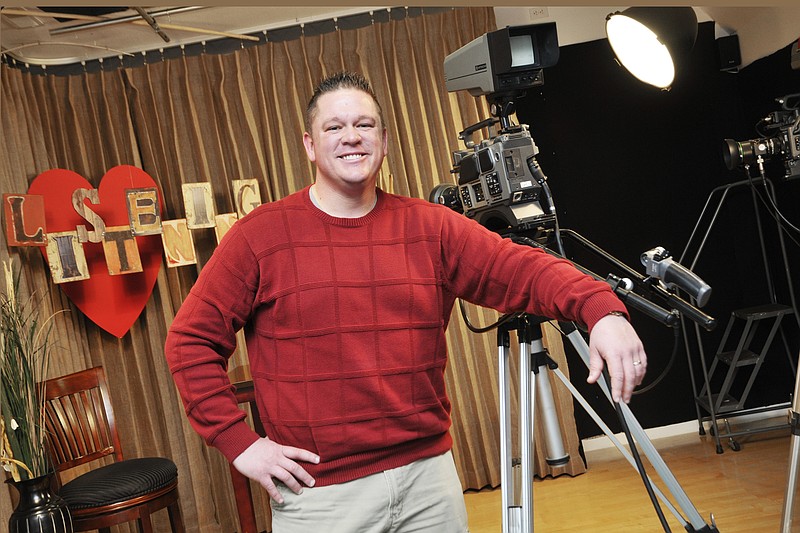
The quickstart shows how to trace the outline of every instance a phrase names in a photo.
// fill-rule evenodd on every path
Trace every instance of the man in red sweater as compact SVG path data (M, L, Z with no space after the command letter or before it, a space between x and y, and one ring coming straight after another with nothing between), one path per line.
M523 312L586 324L590 334L590 383L599 379L604 364L608 366L614 400L627 402L645 374L646 358L641 342L627 320L626 309L606 284L581 273L570 264L531 247L518 246L448 208L425 201L388 194L376 188L377 177L387 151L387 135L380 106L367 81L358 74L340 73L321 81L308 106L304 146L317 171L314 184L277 202L263 205L235 224L207 263L176 317L167 338L166 356L192 425L208 444L219 449L241 473L263 484L272 500L275 533L315 531L369 532L410 531L465 532L467 528L462 492L450 452L450 403L445 390L444 371L447 357L445 331L457 297L504 312ZM256 398L268 437L261 438L249 428L232 392L226 369L240 328L244 328Z

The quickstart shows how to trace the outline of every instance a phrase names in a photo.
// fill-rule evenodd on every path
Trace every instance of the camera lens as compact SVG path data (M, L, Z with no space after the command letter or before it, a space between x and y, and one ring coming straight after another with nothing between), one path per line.
M727 169L732 170L742 164L748 164L754 162L760 154L766 159L780 151L780 139L757 139L739 142L729 139L724 139L725 148L723 150L723 156Z
M738 142L732 139L724 139L725 146L723 150L723 156L725 164L728 170L733 170L741 164L743 163L743 155L741 149L741 143Z
M434 187L430 193L428 199L430 202L440 204L450 208L462 214L463 210L458 194L458 189L456 186L449 184L439 184Z

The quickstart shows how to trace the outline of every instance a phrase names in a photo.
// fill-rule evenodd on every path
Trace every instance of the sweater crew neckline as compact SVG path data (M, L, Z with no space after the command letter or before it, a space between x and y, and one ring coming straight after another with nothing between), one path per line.
M311 198L310 185L303 190L302 200L306 206L312 213L323 221L328 224L344 227L359 227L370 223L377 218L383 208L385 196L382 190L378 188L375 189L377 197L376 202L370 212L363 216L352 218L336 217L328 214L315 205Z

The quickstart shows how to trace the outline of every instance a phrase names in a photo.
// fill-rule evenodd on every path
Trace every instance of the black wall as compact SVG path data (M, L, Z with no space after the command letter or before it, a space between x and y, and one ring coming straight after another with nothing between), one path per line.
M749 140L759 137L754 128L759 119L778 109L777 97L800 92L800 71L790 70L789 46L735 73L719 71L713 23L701 23L692 55L669 92L647 87L616 64L606 39L562 47L558 65L544 70L545 85L517 100L518 121L528 125L540 152L538 160L550 183L561 227L575 230L644 275L639 254L659 245L669 249L677 261L683 254L709 194L716 187L745 179L742 171L728 171L722 160L723 139ZM730 192L694 270L713 288L711 300L703 310L718 320L716 330L700 334L710 364L732 310L769 303L764 262L760 250L751 187L739 187ZM663 379L652 389L634 397L631 407L645 429L697 418L686 352L682 337L676 343L674 331L635 311L632 320L644 342L650 361L645 386L663 374ZM775 341L748 397L747 408L789 401L795 383L788 356L780 341ZM780 161L771 161L767 174L776 190L779 209L796 225L800 225L800 179L784 181ZM767 211L759 207L772 273L778 287L778 302L790 304L775 223ZM586 369L568 345L572 380L615 431L620 430L598 388L585 385ZM567 241L568 257L604 276L614 271L611 266ZM800 284L798 235L795 231L786 243L796 290ZM576 403L576 417L581 438L602 433ZM784 327L795 360L800 346L797 323L791 316ZM691 364L699 381L701 374L698 351L693 349Z

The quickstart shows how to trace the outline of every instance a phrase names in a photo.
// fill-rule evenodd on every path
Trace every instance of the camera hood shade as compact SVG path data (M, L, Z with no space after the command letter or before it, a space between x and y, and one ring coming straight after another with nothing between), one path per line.
M697 19L692 7L632 7L623 11L610 14L606 20L606 33L610 44L619 62L637 78L646 83L664 89L671 87L680 64L688 55L694 45L697 33Z

